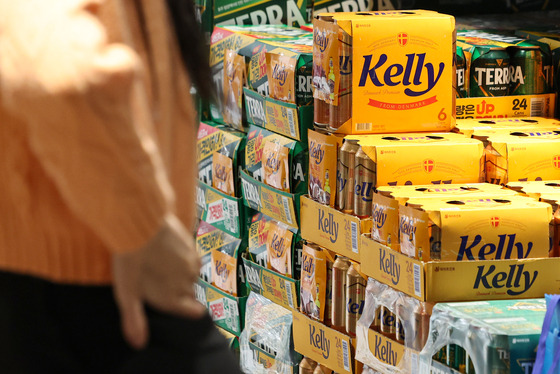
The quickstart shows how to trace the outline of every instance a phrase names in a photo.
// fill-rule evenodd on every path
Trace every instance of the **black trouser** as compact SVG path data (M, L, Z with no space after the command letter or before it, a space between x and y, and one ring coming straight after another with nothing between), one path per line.
M0 372L8 374L79 373L93 374L172 373L186 374L191 373L241 373L238 364L224 339L214 326L209 316L195 321L172 316L147 308L150 338L148 346L144 350L135 351L126 344L121 335L119 314L110 287L98 287L59 285L31 277L0 272Z

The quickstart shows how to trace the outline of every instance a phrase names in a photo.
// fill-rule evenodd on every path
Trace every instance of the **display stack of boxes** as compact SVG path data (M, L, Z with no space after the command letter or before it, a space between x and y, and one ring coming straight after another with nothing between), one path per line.
M309 196L302 198L302 235L310 249L304 248L304 262L315 263L315 272L323 261L318 252L335 253L330 282L333 298L310 308L302 302L303 317L294 316L294 328L311 332L295 339L295 348L307 358L338 372L360 372L359 364L345 366L343 344L328 356L325 350L330 339L313 338L315 319L312 310L326 304L320 336L343 342L345 335L355 347L355 361L366 365L365 372L403 372L523 373L532 363L545 309L542 299L510 300L520 298L536 298L559 291L556 268L560 262L555 256L558 246L558 194L560 134L559 121L538 117L508 118L517 115L553 116L555 99L549 75L552 63L546 63L547 48L516 39L482 32L457 32L464 45L456 50L454 18L426 10L390 13L322 14L314 20L315 133L310 132ZM321 289L319 276L305 289L302 275L302 300L306 291L314 301ZM454 67L454 52L468 51L466 72ZM466 116L482 118L455 120L453 114L475 108ZM518 56L520 51L528 52L524 60L517 56L510 65L504 54ZM355 312L361 313L357 326ZM369 277L367 282L355 274Z
M213 318L220 327L231 323L236 327L227 329L236 336L241 367L248 373L269 372L296 373L301 356L293 349L292 328L292 310L299 309L299 282L302 243L299 227L299 199L307 190L307 130L313 126L312 92L311 87L312 33L297 27L282 25L231 26L221 25L214 28L211 38L211 67L220 100L210 107L209 118L201 122L198 139L199 187L198 199L200 223L197 238L198 251L204 256L200 285ZM283 7L292 6L283 2Z
M554 39L530 41L493 32L457 31L453 16L425 10L372 12L367 9L347 9L356 13L322 13L314 15L313 26L216 26L211 37L211 65L220 100L207 113L198 135L199 186L197 247L204 259L197 295L207 305L215 321L239 347L241 368L248 373L411 373L415 372L524 373L532 365L545 309L543 294L560 292L558 271L560 239L560 122L554 119L557 85ZM268 10L242 13L217 8L238 18L222 22L242 24L242 14L255 21ZM324 11L337 11L344 1L314 1Z

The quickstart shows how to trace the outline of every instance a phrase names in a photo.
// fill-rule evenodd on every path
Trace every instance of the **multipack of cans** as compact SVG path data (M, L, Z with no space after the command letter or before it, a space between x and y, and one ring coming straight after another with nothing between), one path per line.
M311 88L307 80L300 82L301 77L310 76L311 72L311 33L298 27L271 24L273 25L229 26L222 26L214 28L211 39L210 50L210 64L217 96L216 105L211 105L210 109L212 119L220 124L224 122L237 129L244 130L246 126L246 110L243 98L243 88L247 87L262 95L269 96L269 69L271 78L274 70L273 65L277 66L275 77L289 82L290 90L287 85L286 97L290 95L293 102L299 97L299 102L305 100L306 90L311 97ZM272 59L266 57L270 51ZM281 42L286 39L294 42ZM283 53L286 57L277 57ZM304 40L307 34L309 41Z
M366 289L364 313L358 322L358 337L356 358L371 368L383 372L399 370L399 372L409 372L411 363L409 355L403 360L389 357L383 362L371 352L379 352L379 345L384 345L387 352L394 352L390 345L400 345L415 351L420 351L427 340L429 332L429 323L433 304L422 302L373 279L369 278ZM370 339L371 331L376 332L377 338ZM370 341L376 342L377 347L370 347Z
M420 354L420 373L427 374L435 371L448 372L452 369L460 373L471 374L475 373L518 374L530 373L533 367L546 309L545 299L519 299L517 300L503 300L453 303L437 303L433 309L427 342Z
M242 239L238 239L203 221L200 221L196 237L196 245L202 264L200 272L200 278L218 288L234 296L242 296L246 295L245 277L243 267L241 264L241 257L242 253L245 249Z
M380 186L373 195L372 202L372 217L373 223L371 233L372 239L395 250L400 251L400 236L401 220L400 209L405 206L410 199L446 199L450 200L473 199L478 197L487 198L495 197L504 198L510 197L517 194L516 192L498 185L485 183L473 183L471 184L414 185L402 186Z
M454 198L440 199L409 199L405 206L399 206L400 250L406 255L426 261L433 260L454 261L535 258L546 258L549 254L549 226L552 216L551 205L530 198L513 196ZM525 217L532 217L528 221Z
M297 230L271 218L261 213L256 213L252 218L248 231L248 254L250 260L263 267L274 271L285 276L295 279L299 279L301 268L301 249L302 245L298 235Z
M510 181L532 181L560 179L560 156L557 152L560 148L560 131L554 130L533 131L529 130L492 135L487 138L488 145L485 151L485 162L486 182L506 184Z
M553 213L553 217L550 226L550 238L552 242L550 246L551 252L548 256L553 257L560 257L560 180L551 180L549 181L517 182L512 182L508 183L508 187L533 198L551 205Z
M451 89L455 75L455 66L453 58L455 48L454 39L455 26L453 17L430 11L415 10L411 11L391 11L340 13L321 13L314 20L313 78L315 105L315 126L328 131L348 134L365 133L384 133L426 131L448 131L454 126L455 96Z
M464 71L464 79L460 79L463 73L459 73L457 83L457 97L492 97L514 95L533 95L550 93L554 91L554 84L552 60L550 49L547 45L534 43L526 39L515 36L488 32L477 30L457 31L457 71Z
M292 312L258 294L251 292L247 300L245 320L245 327L240 337L240 364L245 373L268 373L272 372L280 374L296 374L298 364L301 359L301 355L293 350L292 322Z
M456 126L453 131L469 137L473 137L482 141L487 146L487 136L498 134L508 134L518 132L535 132L560 131L560 123L557 119L537 117L523 117L519 118L502 118L480 119L462 119L457 121Z
M228 127L211 122L201 122L199 126L197 144L197 154L198 178L206 184L230 196L236 197L240 196L239 177L239 170L243 167L246 136L244 133L232 129Z
M308 243L304 248L302 256L301 291L301 309L303 313L310 317L323 322L327 326L352 337L356 337L356 324L363 312L366 282L367 277L361 272L359 263L354 262L343 256L336 255L331 252L312 243Z
M251 124L247 134L247 141L245 151L245 167L249 175L257 180L277 189L285 192L296 193L301 193L307 191L307 168L308 158L307 145L273 132Z

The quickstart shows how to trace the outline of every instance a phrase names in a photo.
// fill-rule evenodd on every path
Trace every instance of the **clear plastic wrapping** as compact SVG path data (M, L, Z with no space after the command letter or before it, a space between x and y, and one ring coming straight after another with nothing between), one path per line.
M292 312L258 294L251 292L247 300L246 310L245 327L240 337L240 360L242 370L248 374L273 373L284 374L293 373L293 368L301 360L301 356L293 350L292 325ZM267 368L258 357L262 353L270 359L266 361L271 365Z
M534 361L546 308L545 299L525 299L523 300L502 300L456 303L440 303L434 307L430 323L429 337L420 355L420 374L428 374L435 371L449 373L456 372L472 374L522 374L530 372Z
M398 344L411 348L416 348L420 344L418 334L421 329L420 319L417 317L422 309L422 305L419 301L385 285L369 277L366 289L364 310L357 327L357 340L356 359L368 366L368 370L378 371L386 373L410 373L412 365L416 366L416 359L411 350L404 350L404 355L400 362L396 362L392 365L381 361L373 354L375 347L370 347L368 336L370 329L379 333Z

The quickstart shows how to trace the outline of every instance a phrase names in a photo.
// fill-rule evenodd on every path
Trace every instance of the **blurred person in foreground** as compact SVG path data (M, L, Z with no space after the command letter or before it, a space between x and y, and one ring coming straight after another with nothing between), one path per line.
M202 35L195 20L192 0L0 0L0 372L8 373L239 373L238 366L223 337L219 335L204 307L195 300L194 288L200 264L193 240L195 221L196 137L198 124L190 92L192 82L203 95L209 96L209 73Z

